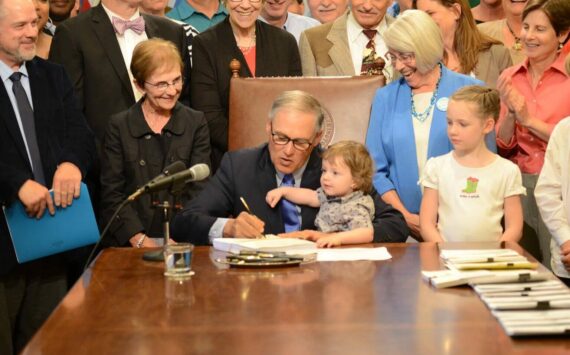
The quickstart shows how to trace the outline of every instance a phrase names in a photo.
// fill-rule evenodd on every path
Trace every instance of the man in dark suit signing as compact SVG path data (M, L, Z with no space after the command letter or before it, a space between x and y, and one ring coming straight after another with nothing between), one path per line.
M63 67L35 57L35 49L38 32L36 11L32 0L1 0L0 5L0 76L2 80L0 87L0 204L8 206L18 200L23 204L30 217L39 218L48 210L50 214L56 213L55 206L67 207L80 192L80 183L95 155L94 139L77 104L71 83ZM67 289L66 273L61 255L55 255L21 264L17 263L4 216L0 211L0 354L18 353L63 297ZM54 199L50 195L48 189L53 189ZM28 236L33 239L42 236Z
M273 210L266 202L265 198L268 191L284 184L292 186L316 189L320 186L321 164L320 152L318 146L322 136L323 109L318 101L310 95L301 91L288 91L280 95L273 104L266 127L269 142L258 147L226 153L217 172L198 196L189 202L185 208L174 220L172 231L175 241L188 241L200 245L211 244L214 238L229 237L253 238L263 234L277 234L292 231L296 229L307 230L315 229L314 222L318 209L306 206L293 206L293 222L291 218L291 202L283 201ZM374 193L373 198L375 203L374 234L374 242L404 242L409 232L401 214L385 203ZM249 206L251 214L247 212L244 205L239 199L243 197Z
M134 47L143 40L156 37L171 41L177 46L186 65L186 72L189 73L188 54L185 42L185 35L182 27L168 19L140 13L139 6L142 0L102 0L101 4L76 17L67 20L58 26L50 49L49 60L63 64L71 78L82 109L98 141L102 140L109 119L113 114L124 111L133 105L141 97L134 85L130 71L130 63Z

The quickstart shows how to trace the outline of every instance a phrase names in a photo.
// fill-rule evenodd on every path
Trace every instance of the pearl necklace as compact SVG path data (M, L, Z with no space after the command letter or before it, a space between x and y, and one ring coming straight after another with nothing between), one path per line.
M420 113L416 111L414 100L414 95L411 91L411 109L412 117L422 123L425 122L434 106L438 95L439 86L443 72L441 63L439 63L440 70L440 74L437 82L432 96L430 100L430 104L429 105L424 112Z
M251 51L251 49L255 47L256 43L256 31L254 30L250 36L249 44L247 47L241 46L239 46L239 41L237 36L234 32L234 36L236 41L236 45L238 45L238 47L242 52L245 56L247 54Z

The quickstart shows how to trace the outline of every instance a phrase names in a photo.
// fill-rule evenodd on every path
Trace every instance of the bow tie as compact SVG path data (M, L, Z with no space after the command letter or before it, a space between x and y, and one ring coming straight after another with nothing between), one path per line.
M140 36L145 30L145 25L144 18L141 16L137 17L136 19L131 21L122 19L117 17L112 16L112 23L116 33L123 35L127 29L130 29Z

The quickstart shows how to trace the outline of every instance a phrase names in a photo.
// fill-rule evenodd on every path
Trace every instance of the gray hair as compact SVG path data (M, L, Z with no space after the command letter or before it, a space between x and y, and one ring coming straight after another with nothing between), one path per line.
M440 29L430 16L424 12L419 10L406 10L388 27L383 36L387 47L402 53L414 53L416 61L416 67L420 73L426 73L433 69L443 59L444 51L443 39Z
M324 110L319 101L310 94L306 92L298 90L294 90L292 91L285 91L278 96L273 103L269 115L269 119L271 123L279 111L287 109L295 110L301 112L314 114L315 118L315 133L321 130L324 119Z

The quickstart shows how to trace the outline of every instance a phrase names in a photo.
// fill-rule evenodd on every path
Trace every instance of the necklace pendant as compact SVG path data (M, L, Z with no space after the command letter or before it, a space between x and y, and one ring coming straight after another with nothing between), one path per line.
M516 51L518 51L522 50L522 44L518 41L517 41L513 44L512 48Z

